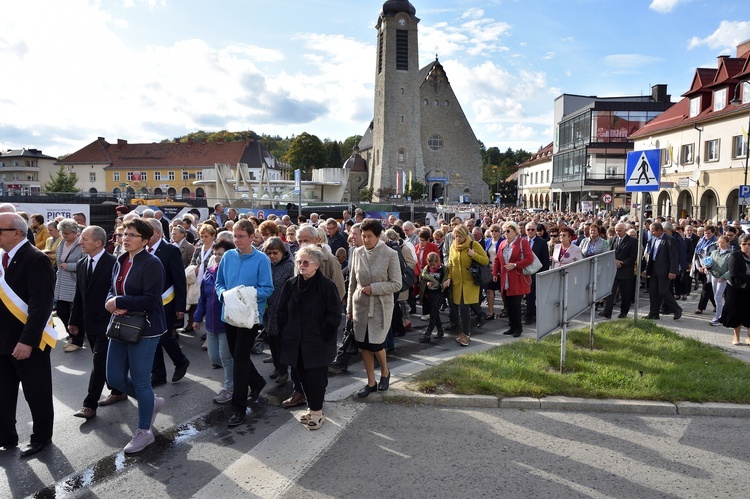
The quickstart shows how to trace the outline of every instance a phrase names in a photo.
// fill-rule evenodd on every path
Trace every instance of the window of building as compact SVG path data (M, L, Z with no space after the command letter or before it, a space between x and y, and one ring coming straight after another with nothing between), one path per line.
M429 101L428 99L424 99L423 102L423 104L425 107L429 105Z
M446 99L444 103L445 107L449 107L449 101L447 100Z
M404 115L400 115L400 121L401 123L405 123L405 117Z
M694 161L694 144L686 144L681 146L681 151L680 156L681 160L681 164L685 165L688 164L692 164Z
M742 104L750 102L750 82L744 82L742 88Z
M132 171L128 171L126 175L127 181L133 181L133 173Z
M157 171L155 171L154 174L154 180L157 181L161 181L161 172Z
M396 30L396 69L407 71L408 69L408 30Z
M535 183L538 184L539 182L539 172L535 172Z
M196 171L196 180L203 180L203 173L202 171L198 171L197 173Z
M405 91L404 87L402 87L400 88L400 92L402 95L406 92Z
M185 181L189 180L189 173L187 170L183 170L182 173L182 180Z
M90 172L89 175L90 182L94 183L95 181L96 183L96 173L94 172Z
M174 171L170 171L169 173L168 171L168 180L170 181L174 181L175 179L175 173Z
M113 181L118 182L120 181L120 173L118 172L113 172Z
M139 173L141 174L141 176L140 180L143 181L147 181L147 172L143 171Z
M443 148L443 140L441 136L436 134L433 134L428 140L428 147L433 151L437 151Z
M434 102L434 106L437 107L439 106L439 100L435 99Z
M690 99L690 106L689 117L694 117L700 114L701 106L701 97L699 96Z
M405 161L405 150L403 149L399 149L398 154L398 162L400 163L404 163Z
M727 103L727 88L722 88L714 91L713 96L713 111L717 111L721 110L725 108Z
M714 140L709 140L705 142L705 154L704 154L706 162L714 162L719 160L719 139L712 139Z
M547 170L546 173L546 183L549 183L550 181L550 170Z
M383 42L384 32L381 30L378 37L378 74L382 73L383 59Z
M732 159L740 158L744 158L747 153L747 139L742 135L737 135L732 138Z

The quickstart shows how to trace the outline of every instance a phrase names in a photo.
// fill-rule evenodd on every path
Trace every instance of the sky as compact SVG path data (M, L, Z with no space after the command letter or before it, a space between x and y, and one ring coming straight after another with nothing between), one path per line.
M0 149L36 148L53 157L74 152L102 135L109 141L156 142L195 131L246 130L285 137L307 132L323 139L343 140L352 135L363 134L373 116L377 16L385 0L212 0L26 0L2 2L0 21ZM696 67L716 68L718 55L736 55L736 44L750 38L750 10L737 0L412 0L419 22L420 67L432 62L437 54L477 138L487 146L535 151L553 141L553 100L564 93L601 96L648 95L653 84L666 84L674 102L690 87Z

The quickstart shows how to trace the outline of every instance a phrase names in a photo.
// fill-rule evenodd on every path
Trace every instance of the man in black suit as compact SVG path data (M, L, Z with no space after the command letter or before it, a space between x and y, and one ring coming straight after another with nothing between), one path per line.
M0 302L0 322L2 329L0 336L0 446L9 449L18 446L18 435L16 429L16 414L19 382L32 414L33 430L30 441L21 452L22 457L34 454L42 450L51 442L54 418L50 354L51 348L42 342L44 330L51 316L54 294L54 272L49 258L27 241L27 223L16 213L0 213L0 240L3 287L17 295L18 299L27 305L27 316L22 321L10 310L15 309L5 291Z
M533 222L529 222L525 227L526 231L526 236L533 252L543 265L538 272L549 270L550 261L548 245L544 239L537 236L537 224ZM529 325L534 323L536 318L536 277L534 274L531 278L531 289L530 293L526 295L526 303L525 324Z
M155 232L148 243L148 251L154 254L161 261L165 271L165 278L164 293L173 288L169 294L173 296L164 306L167 329L160 339L156 350L152 372L152 386L162 385L167 383L166 370L162 348L165 350L175 365L172 382L176 382L182 379L185 375L190 362L183 352L176 338L176 327L181 327L186 309L186 278L181 256L179 249L163 240L162 235L161 223L155 219L148 219Z
M155 210L154 214L154 218L160 221L162 227L162 231L164 239L169 242L171 241L170 236L170 228L169 221L163 217L163 212L159 210Z
M682 309L677 303L671 292L671 281L676 278L679 267L679 261L678 246L672 237L664 233L663 226L658 222L654 222L649 226L652 237L647 246L647 252L648 262L644 277L650 277L648 286L650 305L650 312L646 319L659 319L660 306L663 302L666 309L674 312L674 320L678 320L682 314Z
M112 283L112 270L117 259L105 251L106 231L99 226L91 226L84 229L79 239L82 252L86 255L79 260L77 268L82 270L78 272L76 278L76 291L72 307L68 328L71 335L85 334L89 342L93 356L93 366L90 376L87 395L80 410L74 413L75 417L90 419L95 417L99 402L106 380L106 363L108 343L106 332L111 315L105 308L106 297ZM104 400L105 404L127 399L127 395L113 389L111 394Z
M610 319L611 317L616 296L619 290L621 298L620 313L618 318L625 318L628 314L634 292L635 278L635 263L637 259L638 245L637 240L627 234L625 223L618 223L615 227L616 236L613 238L612 247L615 251L615 263L617 268L615 278L612 284L612 293L606 298L604 310L597 315Z

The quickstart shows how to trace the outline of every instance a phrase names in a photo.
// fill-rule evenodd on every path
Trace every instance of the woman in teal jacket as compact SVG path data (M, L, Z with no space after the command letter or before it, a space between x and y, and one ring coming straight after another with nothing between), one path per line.
M732 253L728 238L723 235L718 237L718 248L711 252L710 257L712 261L711 265L707 266L716 304L716 312L710 323L713 326L719 326L724 303L723 297L729 276L729 259Z

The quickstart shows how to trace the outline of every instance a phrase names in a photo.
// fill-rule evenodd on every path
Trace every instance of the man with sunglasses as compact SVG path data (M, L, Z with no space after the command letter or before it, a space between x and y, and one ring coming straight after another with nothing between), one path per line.
M539 271L540 273L549 269L549 250L546 241L537 235L537 224L534 222L529 222L526 226L526 236L533 252L543 265ZM526 295L526 303L525 324L529 325L534 323L536 319L536 275L531 275L531 289L530 293Z

